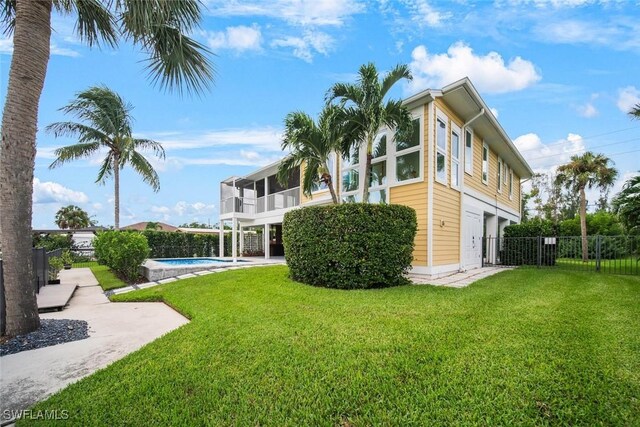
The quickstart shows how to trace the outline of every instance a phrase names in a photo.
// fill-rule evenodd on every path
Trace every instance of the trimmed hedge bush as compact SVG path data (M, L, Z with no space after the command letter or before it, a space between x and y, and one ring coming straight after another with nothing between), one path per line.
M539 236L546 237L553 237L557 235L556 229L550 221L540 220L536 219L525 223L511 225L504 228L504 240L501 252L501 262L507 265L537 265L539 256L542 265L553 266L556 262L558 248L557 244L545 244L545 240L539 241Z
M136 232L111 230L98 233L94 241L94 247L95 253L98 263L106 265L127 281L133 281L137 279L139 275L139 268L144 260L149 257L150 251L147 239L144 235Z
M218 234L199 234L145 230L140 233L147 238L151 253L150 258L185 257L205 257L218 256L219 248L219 238ZM225 252L231 253L231 234L225 237Z
M416 214L413 209L405 206L395 205L351 203L346 204L296 209L285 214L283 224L283 240L287 261L292 279L312 285L344 289L361 289L399 285L407 283L407 279L403 276L410 268L417 225Z

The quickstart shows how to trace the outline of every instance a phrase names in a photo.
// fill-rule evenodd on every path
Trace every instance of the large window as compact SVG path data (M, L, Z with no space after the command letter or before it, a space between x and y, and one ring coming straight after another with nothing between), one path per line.
M482 182L487 185L488 185L489 163L489 149L487 144L483 142L482 153Z
M373 163L372 162L371 170L369 187L373 188L381 186L386 185L387 181L387 174L386 161L385 160Z
M381 132L374 141L372 156L373 155L370 176L368 184L371 190L369 202L374 203L378 202L373 194L387 184L387 142L388 140L386 132Z
M447 185L447 167L446 163L447 151L447 126L444 118L438 117L436 120L436 181Z
M464 159L465 167L464 165L465 172L469 174L473 174L473 132L469 129L465 129L465 146Z
M502 158L498 157L497 177L497 190L498 192L502 192L502 185L503 177L502 179L503 169L503 163Z
M359 187L359 179L360 175L359 170L359 148L353 148L348 157L342 159L341 182L341 192L343 196L343 201L356 201L356 193ZM352 194L344 194L352 192Z
M396 180L399 182L419 178L421 174L420 137L420 118L413 119L412 131L410 135L396 135Z
M331 154L329 158L328 163L329 173L331 174L332 180L335 184L336 178L336 154ZM328 188L327 184L319 181L314 184L312 188L312 192L317 192L329 189Z
M455 188L459 188L460 186L460 129L452 125L451 138L451 186Z

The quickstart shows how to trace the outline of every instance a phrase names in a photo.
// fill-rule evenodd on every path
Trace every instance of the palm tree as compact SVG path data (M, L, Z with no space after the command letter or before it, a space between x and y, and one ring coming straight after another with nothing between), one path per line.
M410 113L402 104L401 100L389 100L385 102L385 98L391 88L399 81L403 79L411 80L412 76L407 65L398 65L388 73L380 80L378 71L373 63L368 63L359 68L357 83L337 83L329 89L326 98L328 103L338 100L346 118L342 152L349 153L365 144L367 152L362 200L366 203L369 199L369 187L371 172L372 153L374 140L381 126L385 125L390 128L396 128L398 134L409 135L412 131L412 119Z
M564 165L559 166L557 171L556 182L567 187L571 191L579 193L580 199L580 216L582 247L582 257L584 262L588 261L588 248L586 224L586 211L587 203L585 191L594 187L598 188L602 191L606 191L613 185L618 173L616 169L610 165L613 161L601 154L595 154L591 152L585 152L584 154L572 156L570 162Z
M116 93L105 87L93 87L77 94L76 99L60 110L87 123L67 122L58 122L47 126L46 131L53 133L55 137L64 136L78 136L78 143L56 149L53 153L58 157L49 167L54 168L73 160L89 157L102 149L106 149L106 156L102 162L96 182L102 184L113 175L114 183L114 212L115 230L119 229L120 191L120 172L127 163L157 192L160 188L159 177L149 162L137 149L150 150L162 160L165 156L164 150L160 143L147 139L132 138L132 118L130 113L133 107L127 103Z
M640 173L626 181L621 191L614 198L612 202L613 212L619 215L628 233L636 233L640 231Z
M628 114L633 118L638 119L640 119L640 103L638 103L630 110Z
M187 35L195 31L201 16L201 3L197 0L118 0L101 2L97 0L34 0L28 1L0 0L0 23L5 33L13 33L13 50L2 120L2 143L0 147L0 204L2 211L0 218L0 245L11 249L3 254L6 318L0 319L0 333L15 335L26 333L38 328L39 322L35 293L32 286L31 240L24 237L31 235L32 202L32 183L34 174L38 109L50 54L51 21L52 9L66 16L74 15L76 19L75 27L78 37L90 46L108 45L115 48L119 38L135 43L148 54L147 70L153 82L170 90L200 92L208 87L213 80L214 71L207 57L208 50Z
M329 162L330 156L340 149L342 135L341 130L344 122L342 118L342 110L334 105L326 105L320 114L317 125L310 116L303 112L293 112L288 114L285 120L285 131L282 146L282 150L291 150L290 154L281 162L277 174L278 181L283 185L288 181L290 176L304 164L304 174L302 182L303 193L310 197L318 183L324 183L329 189L334 204L339 203L335 190Z
M88 227L93 225L87 212L75 205L69 205L59 209L56 214L55 219L56 225L61 229L79 229Z

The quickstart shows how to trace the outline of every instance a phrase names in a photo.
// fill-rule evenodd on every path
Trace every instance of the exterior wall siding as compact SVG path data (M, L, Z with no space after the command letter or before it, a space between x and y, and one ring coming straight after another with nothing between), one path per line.
M459 263L460 259L461 219L460 215L461 195L460 191L451 187L452 180L451 155L451 127L453 123L461 129L463 122L441 99L436 99L435 103L437 108L448 117L447 148L446 164L448 169L447 184L445 185L435 180L436 169L432 172L434 180L433 189L434 193L433 200L433 223L432 227L433 237L433 265L435 266ZM436 138L434 129L432 133L432 137L435 145ZM460 149L462 150L463 139L461 134ZM460 167L465 167L461 162Z

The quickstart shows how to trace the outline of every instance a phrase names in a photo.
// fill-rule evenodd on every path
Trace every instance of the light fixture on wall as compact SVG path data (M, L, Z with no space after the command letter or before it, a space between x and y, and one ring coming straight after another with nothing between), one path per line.
M445 222L446 221L442 220L440 222L440 227L444 227L445 226Z

